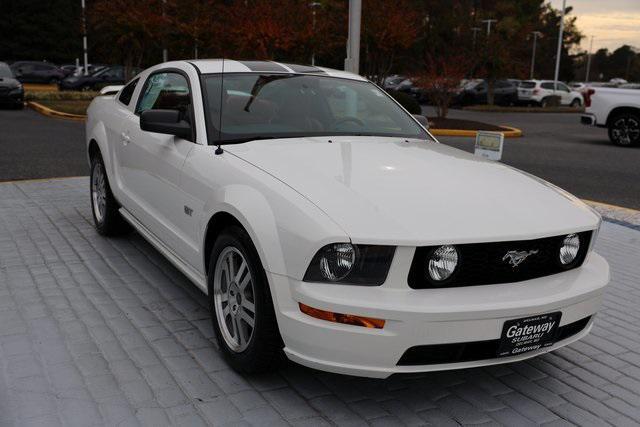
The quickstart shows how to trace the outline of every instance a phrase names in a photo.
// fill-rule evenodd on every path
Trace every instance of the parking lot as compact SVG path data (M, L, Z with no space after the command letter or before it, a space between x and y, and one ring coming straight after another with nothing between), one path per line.
M222 360L215 345L205 296L136 233L114 239L101 238L92 227L87 177L0 183L0 425L280 425L309 426L338 425L639 425L640 415L640 287L640 230L606 221L602 228L596 249L611 263L612 282L591 334L577 343L529 361L491 367L373 380L323 373L289 363L275 374L255 376L238 375ZM451 116L521 127L526 137L506 141L505 162L548 179L584 198L639 208L639 179L640 149L624 149L608 144L605 130L582 127L574 114L504 114L451 111ZM28 111L0 111L0 128L10 130L0 135L0 171L2 180L86 175L82 123L47 118ZM472 151L472 138L444 138L442 142Z
M606 222L596 249L610 261L614 277L592 333L581 341L553 353L529 361L487 368L460 370L384 380L371 380L324 373L290 364L273 375L243 376L232 371L221 358L213 341L205 296L136 233L116 240L100 237L93 229L85 177L59 180L0 184L0 425L169 425L331 425L635 425L640 418L640 305L639 281L640 231Z
M623 148L612 145L608 140L605 129L593 128L581 125L577 114L513 113L487 113L457 110L451 110L450 117L514 126L523 130L524 137L506 139L503 162L541 177L582 198L631 208L640 209L640 185L629 185L640 182L640 148ZM84 143L84 123L45 117L31 110L17 111L0 110L0 129L4 130L0 138L0 181L4 180L69 176L88 175ZM473 151L473 138L439 137L440 141L469 151ZM427 107L426 112L431 115L432 111Z

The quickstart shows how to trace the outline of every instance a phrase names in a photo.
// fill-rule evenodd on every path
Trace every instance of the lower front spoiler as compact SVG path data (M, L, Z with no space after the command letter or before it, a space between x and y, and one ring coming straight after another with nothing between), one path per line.
M384 379L395 374L412 374L479 367L510 363L521 361L536 357L558 349L579 340L585 336L591 331L593 324L593 316L587 326L580 332L566 339L557 342L553 345L542 349L508 357L499 357L472 361L452 363L421 365L399 365L388 368L384 367L368 366L328 362L305 355L300 354L288 348L283 349L289 359L295 362L308 367L325 371L341 374L375 378Z

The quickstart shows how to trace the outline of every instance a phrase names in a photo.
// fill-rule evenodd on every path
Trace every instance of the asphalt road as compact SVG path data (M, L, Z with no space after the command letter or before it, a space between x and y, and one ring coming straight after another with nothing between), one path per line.
M42 178L76 176L88 175L89 171L85 154L84 139L84 123L81 122L50 118L28 109L22 110L10 110L0 109L0 181Z
M538 176L582 198L636 209L640 209L640 147L627 148L615 146L609 142L606 129L597 128L580 125L579 114L567 113L487 113L458 110L450 110L450 117L455 118L481 121L493 124L515 126L523 131L524 137L505 139L503 162ZM474 140L470 138L439 137L440 142L468 151L473 151ZM432 112L427 106L426 112L431 116Z
M523 130L524 137L505 140L503 162L541 177L561 187L582 198L631 208L640 209L640 148L625 148L614 146L609 142L605 130L581 125L577 114L507 113L487 113L451 110L450 117L514 126ZM88 169L84 152L84 123L46 117L30 110L18 111L0 109L0 180L7 180L88 175ZM473 138L440 137L440 142L473 152ZM427 113L433 112L427 106Z

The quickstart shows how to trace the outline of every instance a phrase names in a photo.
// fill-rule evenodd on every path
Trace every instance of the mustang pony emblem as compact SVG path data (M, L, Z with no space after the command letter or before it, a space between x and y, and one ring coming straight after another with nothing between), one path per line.
M521 264L525 259L531 255L534 255L538 253L538 250L522 251L518 251L514 250L508 252L503 256L502 261L508 261L510 265L514 268Z

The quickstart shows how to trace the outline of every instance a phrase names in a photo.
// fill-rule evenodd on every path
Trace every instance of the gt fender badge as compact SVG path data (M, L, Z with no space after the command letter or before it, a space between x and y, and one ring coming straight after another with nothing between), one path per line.
M534 255L538 253L538 250L522 251L512 250L514 251L509 251L503 256L502 260L507 262L514 268L516 267L526 260L530 255Z
M184 213L189 216L192 216L193 212L193 209L185 205L184 208Z

